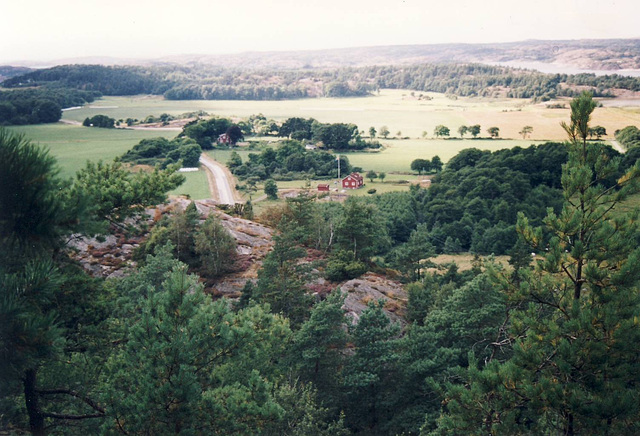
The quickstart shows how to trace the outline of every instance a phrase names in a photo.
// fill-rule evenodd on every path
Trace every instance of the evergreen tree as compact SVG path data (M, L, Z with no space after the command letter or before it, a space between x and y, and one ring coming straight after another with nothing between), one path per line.
M323 403L333 408L339 398L340 378L341 369L343 365L343 351L347 341L345 316L342 308L346 296L336 289L324 300L316 304L311 311L309 320L304 323L294 337L293 354L293 364L302 380L313 383L319 390L318 394Z
M361 315L357 323L350 330L354 346L354 354L350 359L345 369L344 381L347 401L347 423L351 429L369 434L386 434L379 428L386 423L394 412L389 400L391 392L395 389L394 380L397 371L398 351L397 335L400 331L400 325L392 323L383 310L383 302L371 302Z
M278 376L275 361L282 352L290 332L284 320L268 314L261 307L256 306L234 313L225 299L214 302L204 292L196 277L188 276L184 265L178 265L163 274L166 278L158 288L141 299L139 313L127 322L127 335L120 348L110 359L105 372L103 401L110 419L105 421L103 431L139 434L246 434L261 429L266 422L279 419L283 412L272 397L270 380Z
M236 241L231 235L223 226L219 219L214 215L210 215L199 228L195 236L195 251L200 257L201 269L205 271L208 277L215 277L229 270L236 257Z
M639 188L640 168L639 163L611 187L602 183L616 172L619 160L609 158L602 145L587 142L589 118L596 105L590 94L585 93L571 102L571 122L563 125L569 136L569 161L563 167L562 181L565 204L560 214L550 212L545 220L546 230L550 235L547 252L542 229L532 229L524 216L520 215L518 227L527 242L543 255L532 270L520 270L520 281L510 281L508 275L496 276L496 282L506 293L514 310L509 313L510 333L508 340L495 345L510 347L514 356L505 361L495 358L485 367L477 362L470 366L467 386L452 387L447 398L449 414L442 419L440 433L462 432L469 434L505 433L516 434L636 434L638 430L640 403L637 396L640 368L635 345L640 339L640 295L637 288L640 282L638 235L638 210L628 214L616 212L616 206Z
M293 234L284 233L274 237L275 242L274 249L265 257L262 268L258 272L258 280L254 295L256 302L269 304L272 312L281 314L289 319L293 327L298 327L307 319L312 300L305 286L305 278L308 274L306 266L299 263L300 258L306 254L304 250L298 246Z

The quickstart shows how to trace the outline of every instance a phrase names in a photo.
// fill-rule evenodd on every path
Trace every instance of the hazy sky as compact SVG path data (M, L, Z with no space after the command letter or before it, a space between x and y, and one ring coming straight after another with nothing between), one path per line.
M247 51L296 50L382 45L458 42L495 42L541 39L616 38L640 37L637 21L640 5L638 0L359 0L171 0L0 0L0 62L27 60L47 60L88 56L106 56L148 58L177 54L215 54Z

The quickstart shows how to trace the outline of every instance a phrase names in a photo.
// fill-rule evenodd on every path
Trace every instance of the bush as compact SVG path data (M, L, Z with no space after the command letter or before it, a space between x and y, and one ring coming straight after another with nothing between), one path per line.
M359 277L367 271L367 266L362 262L358 260L353 260L353 257L351 253L343 250L333 253L331 259L328 261L325 273L326 278L331 281L336 282L353 279Z
M105 115L99 115L94 116L90 118L86 118L83 123L83 126L88 127L110 128L114 128L115 124L115 119L109 117Z
M366 192L369 194L374 194L378 191L374 188L372 189L370 189Z

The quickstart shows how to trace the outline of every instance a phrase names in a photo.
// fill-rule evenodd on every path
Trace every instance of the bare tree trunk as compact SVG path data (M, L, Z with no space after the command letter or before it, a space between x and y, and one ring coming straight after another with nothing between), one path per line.
M31 433L36 436L42 436L46 434L44 427L44 417L39 407L38 401L39 397L37 392L36 383L37 371L34 369L30 369L25 372L24 385L24 390L26 407L28 414Z

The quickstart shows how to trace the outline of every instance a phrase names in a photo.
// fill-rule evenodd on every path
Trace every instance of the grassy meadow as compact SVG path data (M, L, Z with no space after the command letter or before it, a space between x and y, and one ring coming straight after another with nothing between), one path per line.
M169 192L170 195L187 195L192 199L197 200L206 199L211 197L207 177L204 169L201 169L197 172L190 172L182 173L186 179L182 185L174 190Z
M58 161L62 177L71 177L75 175L76 171L84 167L86 161L111 160L123 154L130 149L142 139L162 136L174 138L177 132L161 132L136 130L88 128L80 126L59 123L38 125L9 127L13 131L23 133L33 141L49 148L50 152Z
M260 113L279 122L291 116L312 117L322 122L340 122L355 123L368 134L369 126L378 129L385 124L394 137L399 131L403 137L420 138L425 130L430 138L436 125L442 124L450 128L452 136L456 135L457 128L461 125L481 124L484 136L488 127L499 126L501 138L521 138L518 132L526 125L534 127L530 140L564 140L567 136L558 123L569 118L568 99L551 102L532 104L529 100L521 99L462 97L452 99L437 93L421 93L432 100L417 99L420 93L403 90L382 90L378 95L353 98L321 98L275 101L168 101L159 96L105 97L80 109L67 111L62 115L65 120L82 121L88 116L103 114L118 119L134 118L142 119L149 115L158 115L165 113L175 115L198 110L203 110L213 115L235 118L241 118ZM592 125L603 125L611 136L615 130L631 124L640 124L640 103L630 107L627 100L618 107L615 99L603 101L605 106L594 111ZM567 109L547 109L547 105L554 102L566 103Z

